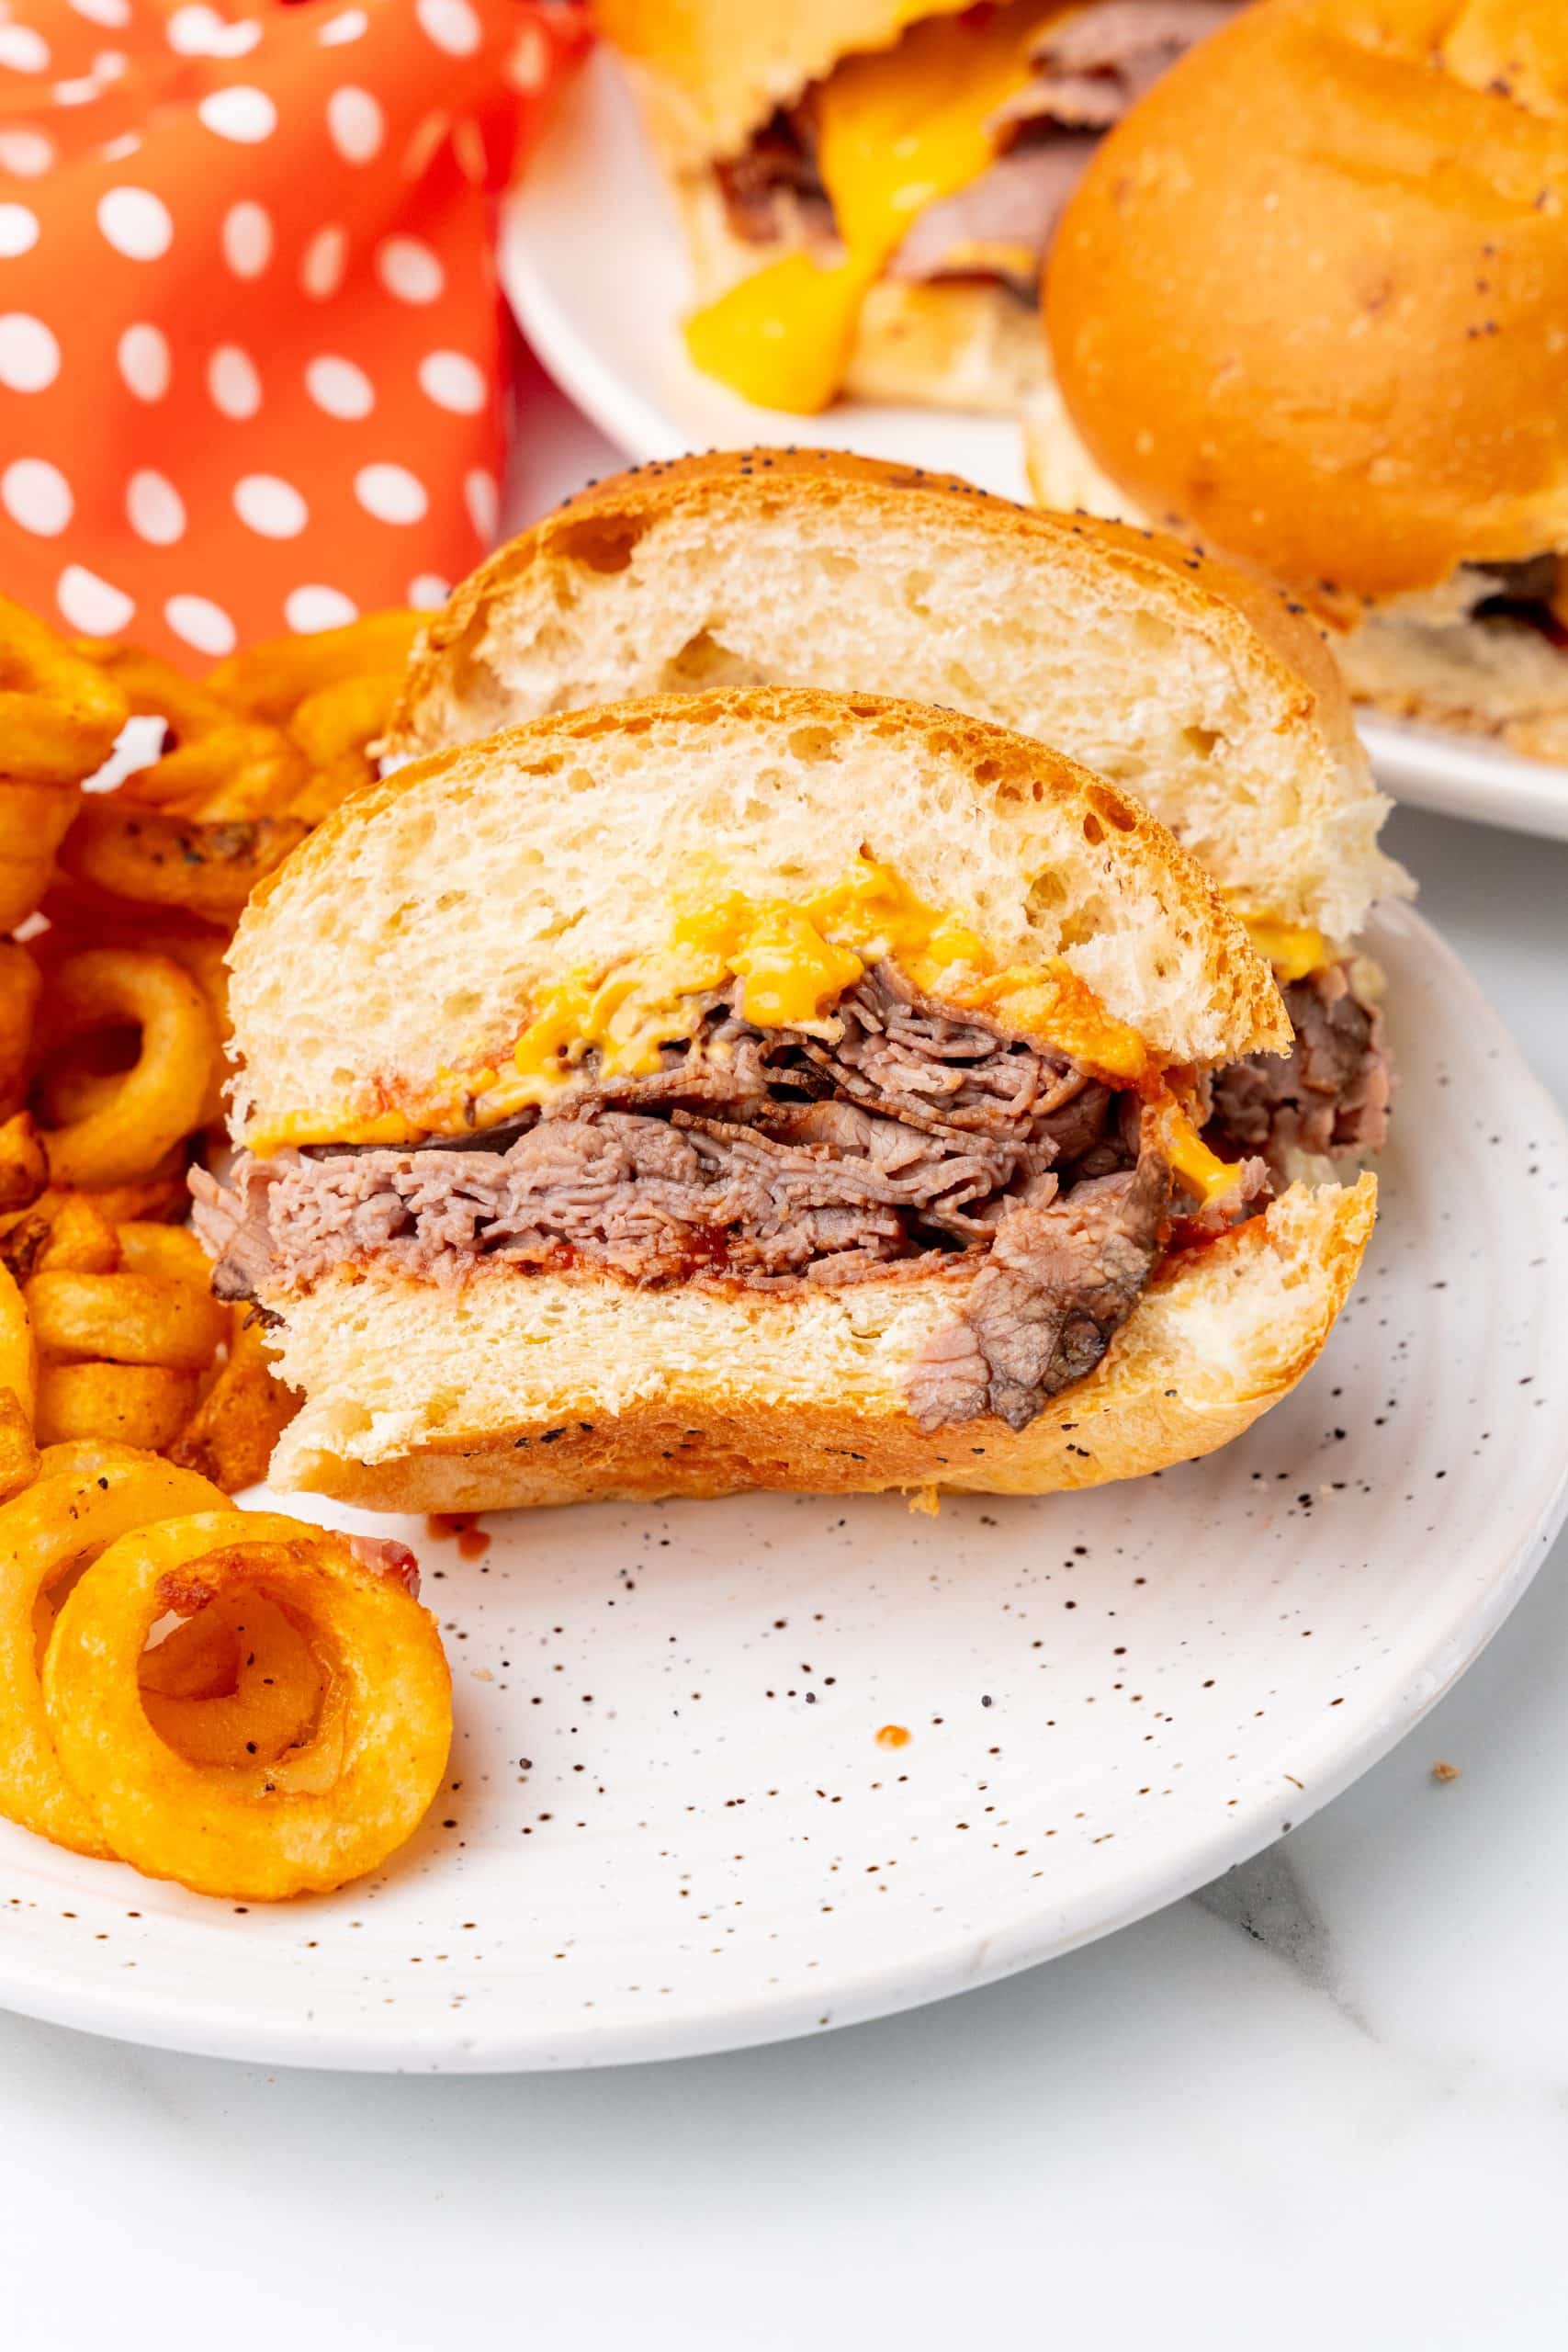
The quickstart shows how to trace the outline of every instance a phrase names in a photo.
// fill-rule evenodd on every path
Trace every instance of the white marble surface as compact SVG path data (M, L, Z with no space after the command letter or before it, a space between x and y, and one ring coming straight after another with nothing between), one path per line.
M277 2073L152 2053L0 2016L0 2339L22 2352L123 2346L492 2344L650 2352L1029 2345L1390 2348L1390 2352L1556 2352L1568 2337L1568 1539L1485 1656L1410 1740L1322 1815L1203 1895L1050 1967L917 2014L768 2051L583 2076L439 2080ZM1558 1101L1568 1107L1568 847L1403 815L1393 842L1422 879L1425 909L1475 970ZM518 465L518 515L607 459L590 429L560 424Z

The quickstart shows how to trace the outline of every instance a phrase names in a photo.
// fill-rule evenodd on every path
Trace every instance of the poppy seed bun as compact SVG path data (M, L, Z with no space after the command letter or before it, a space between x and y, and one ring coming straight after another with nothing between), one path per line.
M505 1057L529 1008L550 988L665 947L680 899L727 886L758 898L802 901L841 880L863 852L887 862L920 897L962 917L1002 963L1043 964L1057 955L1168 1061L1205 1064L1289 1047L1290 1025L1269 972L1206 877L1160 824L1108 784L1040 744L954 713L869 697L770 688L629 703L540 720L402 769L346 801L252 897L231 951L236 1140L308 1114L326 1137L383 1103L383 1089L427 1087L456 1057Z
M946 477L833 452L762 450L696 457L636 469L592 486L491 557L427 624L383 748L400 758L468 740L513 721L655 691L767 683L886 693L962 709L1055 745L1146 801L1239 906L1349 941L1373 898L1409 888L1404 876L1376 846L1387 803L1373 790L1338 674L1315 628L1252 574L1200 559L1189 546L1077 517L1034 514Z
M1094 463L1143 514L1170 518L1301 588L1379 602L1438 587L1463 563L1508 561L1568 548L1568 17L1561 0L1260 0L1172 68L1103 141L1059 224L1044 303L1050 350L1066 410Z

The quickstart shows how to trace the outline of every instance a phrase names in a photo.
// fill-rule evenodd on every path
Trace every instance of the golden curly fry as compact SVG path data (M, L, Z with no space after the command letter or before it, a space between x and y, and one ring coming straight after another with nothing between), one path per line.
M205 822L230 822L275 814L288 807L308 775L307 763L281 729L230 718L222 726L197 741L182 744L152 765L127 777L122 791L124 797Z
M36 1347L23 1295L10 1270L0 1264L0 1387L13 1394L25 1416L31 1419L36 1407L38 1363Z
M134 1024L141 1034L137 1063L121 1077L111 1098L80 1120L45 1134L51 1177L63 1185L103 1185L131 1181L148 1174L169 1149L193 1131L209 1095L220 1048L215 1022L206 997L186 972L166 957L122 948L100 948L70 955L55 967L39 1030L47 1054L95 1030Z
M50 884L59 846L83 802L75 786L22 780L0 774L0 931L12 932L37 910ZM0 738L0 759L6 755L6 748Z
M252 1759L265 1766L309 1739L320 1718L328 1679L308 1639L278 1605L258 1593L235 1590L175 1628L159 1646L143 1654L139 1678L147 1718L160 1737L192 1763L243 1767Z
M0 1216L30 1207L40 1198L48 1184L48 1160L35 1122L28 1112L22 1110L0 1123Z
M87 1553L145 1523L181 1512L225 1510L224 1498L203 1479L146 1455L104 1459L100 1466L49 1467L39 1480L0 1510L0 1814L77 1851L104 1857L110 1851L95 1818L60 1770L40 1691L38 1664L40 1603L47 1631L49 1590Z
M29 1210L7 1221L0 1238L0 1261L19 1283L26 1283L39 1271L108 1273L119 1267L121 1252L117 1228L98 1204L98 1197L85 1193L51 1191L41 1195Z
M94 1360L126 1365L162 1365L186 1372L203 1372L227 1336L229 1317L223 1306L186 1278L123 1270L102 1274L43 1271L28 1283L24 1295L39 1355L48 1362Z
M136 905L181 908L205 920L222 922L236 920L255 885L283 861L310 830L294 818L265 818L209 823L138 806L118 793L86 797L62 844L58 861L66 874L115 898Z
M11 941L0 942L0 1113L8 1115L20 1106L28 1086L33 1046L33 1035L43 980L38 965L26 947Z
M299 1396L276 1376L260 1325L250 1321L248 1308L235 1307L228 1358L188 1421L166 1449L169 1459L205 1475L230 1495L265 1479L276 1442L299 1408Z
M31 1483L38 1475L40 1458L28 1413L11 1387L0 1385L0 1502L7 1501Z
M347 1540L277 1514L208 1512L141 1529L111 1544L83 1574L58 1616L42 1671L46 1720L63 1774L110 1848L148 1875L173 1878L197 1892L260 1902L333 1888L376 1867L413 1832L441 1784L451 1737L450 1679L435 1623L400 1581L364 1564ZM150 1630L169 1609L191 1615L235 1591L258 1592L300 1625L328 1678L318 1720L308 1741L276 1761L206 1767L179 1755L153 1730L141 1698L139 1668Z
M211 1261L196 1234L186 1227L139 1220L121 1220L117 1229L122 1265L141 1274L157 1275L169 1281L189 1284L209 1300ZM217 1329L213 1345L219 1345L227 1336L227 1309L220 1328Z
M251 718L287 722L309 695L368 673L401 673L423 617L413 612L392 611L366 616L344 627L310 635L270 640L230 655L208 673L207 691Z
M46 1363L39 1368L34 1424L39 1443L46 1446L76 1440L102 1440L161 1453L187 1423L197 1405L201 1385L197 1373L159 1365L137 1365L91 1361Z
M293 714L288 731L306 756L313 774L288 806L289 813L315 826L352 793L373 781L378 771L368 747L383 733L400 685L400 672L382 671L344 679L306 696Z
M25 781L73 784L94 773L107 757L130 712L125 696L96 662L86 659L43 623L7 598L0 597L0 741L6 774Z

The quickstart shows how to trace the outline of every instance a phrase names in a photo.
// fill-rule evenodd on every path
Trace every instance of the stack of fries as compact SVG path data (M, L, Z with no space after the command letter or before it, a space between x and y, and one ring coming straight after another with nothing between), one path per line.
M367 748L384 728L418 620L395 612L309 639L285 639L231 656L199 685L131 646L62 639L28 614L0 600L0 1502L20 1492L37 1474L39 1448L91 1440L155 1451L231 1493L260 1478L294 1400L274 1377L262 1329L209 1296L203 1253L185 1227L188 1164L220 1149L226 1036L224 950L251 888L375 769ZM163 722L159 756L107 792L84 792L131 717Z

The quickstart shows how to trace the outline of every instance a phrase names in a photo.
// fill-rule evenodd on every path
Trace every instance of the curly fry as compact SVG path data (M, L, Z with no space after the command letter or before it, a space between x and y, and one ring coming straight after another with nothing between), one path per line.
M0 741L6 774L29 782L73 784L94 773L107 758L130 712L124 695L111 679L40 621L7 598L0 596Z
M74 785L21 780L0 775L0 930L13 931L36 910L50 884L58 849L81 804L82 797Z
M276 867L310 830L301 821L287 817L207 823L141 808L116 794L85 798L60 849L60 864L69 875L121 900L141 905L178 907L211 922L236 919L257 882Z
M83 1575L59 1613L44 1663L46 1720L62 1771L111 1849L150 1876L174 1878L196 1891L264 1902L336 1886L376 1867L414 1830L442 1782L451 1736L450 1681L436 1626L399 1579L365 1564L348 1540L278 1515L209 1511L141 1529L111 1544ZM319 1719L305 1744L276 1761L210 1767L186 1760L160 1738L149 1720L140 1688L141 1657L152 1625L170 1609L190 1615L238 1590L261 1594L301 1626L327 1672Z
M300 1398L276 1375L260 1326L249 1320L249 1309L236 1307L228 1359L186 1424L166 1449L170 1460L200 1472L231 1495L264 1479L278 1438L299 1409Z
M46 1052L97 1029L134 1023L141 1031L140 1055L107 1102L77 1122L48 1132L45 1138L51 1176L58 1183L88 1185L123 1182L146 1175L171 1148L193 1131L209 1099L220 1046L215 1021L205 996L184 970L164 956L105 947L70 955L58 966L39 1028Z
M60 1770L43 1702L38 1669L38 1611L53 1587L84 1555L137 1527L178 1512L227 1510L223 1497L193 1474L145 1455L46 1475L0 1511L0 1814L79 1852L105 1857L109 1851L95 1817Z
M42 1445L85 1440L110 1442L157 1453L168 1446L189 1419L200 1391L197 1374L161 1365L119 1364L105 1361L44 1363L39 1369L35 1431Z
M365 616L340 628L267 641L230 655L208 674L207 690L249 718L278 722L287 721L305 699L325 688L367 673L402 672L423 617L414 612L390 611Z

